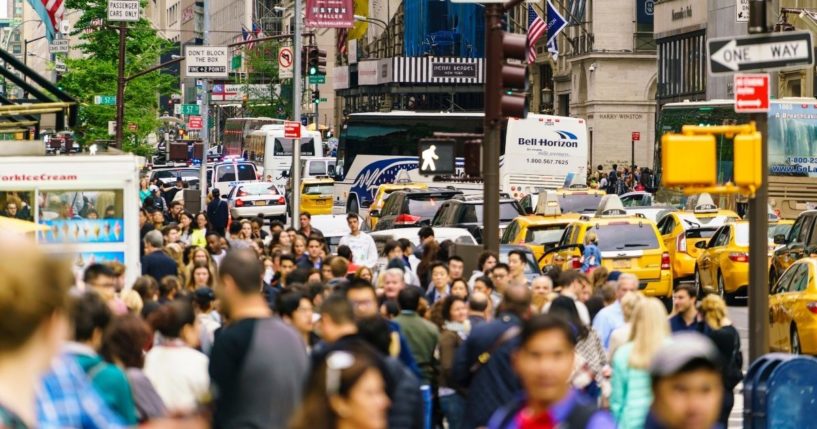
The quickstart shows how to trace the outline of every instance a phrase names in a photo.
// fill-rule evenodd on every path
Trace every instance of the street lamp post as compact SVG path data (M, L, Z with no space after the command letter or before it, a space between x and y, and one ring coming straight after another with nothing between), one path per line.
M386 46L384 50L385 57L391 57L393 53L390 47L392 47L392 42L390 36L389 26L385 21L360 15L354 15L355 20L369 23L376 24L380 27L383 28L386 39Z

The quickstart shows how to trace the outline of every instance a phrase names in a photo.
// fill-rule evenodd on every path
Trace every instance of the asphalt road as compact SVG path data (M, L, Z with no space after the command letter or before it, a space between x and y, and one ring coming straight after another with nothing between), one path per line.
M743 370L746 371L750 363L748 355L749 344L748 333L748 308L744 306L733 306L729 308L729 316L739 333L741 342L741 348L743 355L744 366ZM729 423L729 429L738 429L743 428L743 400L742 383L736 387L734 394L735 396L735 404L731 413Z

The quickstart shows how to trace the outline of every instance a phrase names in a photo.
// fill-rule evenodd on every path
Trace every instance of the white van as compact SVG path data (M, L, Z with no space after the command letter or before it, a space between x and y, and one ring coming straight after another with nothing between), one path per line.
M291 168L293 139L284 138L284 129L283 124L263 125L260 130L253 131L246 140L246 150L248 159L263 167L263 179L283 187L287 181L287 176ZM311 132L301 125L301 159L309 159L323 156L323 149L320 133Z

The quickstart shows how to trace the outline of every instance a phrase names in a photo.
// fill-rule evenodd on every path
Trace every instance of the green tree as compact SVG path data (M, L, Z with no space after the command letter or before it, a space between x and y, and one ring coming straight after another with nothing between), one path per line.
M77 98L80 103L78 125L76 129L81 144L89 144L96 140L112 138L108 135L108 121L115 120L115 106L94 105L94 95L116 95L119 36L113 22L101 27L92 24L107 21L107 3L88 0L66 0L66 8L84 11L74 25L74 32L80 35L81 42L76 48L84 55L80 58L65 60L68 71L62 77L59 83L63 90ZM160 127L158 97L179 91L173 77L156 71L127 82L125 91L124 142L124 150L142 155L149 155L153 150L146 142L146 136ZM160 37L147 20L141 19L137 22L128 24L125 69L128 76L156 65L162 54L168 52L172 45L169 41ZM136 130L132 131L127 124L136 124ZM147 1L142 1L143 8Z
M245 56L248 73L248 78L245 83L245 93L249 94L246 104L246 116L270 117L284 119L292 117L291 79L282 80L278 78L278 63L277 58L279 49L282 45L279 41L272 40L256 43L251 48L245 47ZM264 85L259 87L254 85Z

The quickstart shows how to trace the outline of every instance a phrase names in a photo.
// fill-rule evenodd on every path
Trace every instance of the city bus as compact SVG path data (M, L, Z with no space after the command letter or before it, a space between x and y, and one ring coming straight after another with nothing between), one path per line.
M253 131L246 138L244 148L245 158L263 168L262 175L263 179L284 187L287 182L292 163L293 139L284 138L284 125L280 124L264 125L259 130ZM302 161L323 156L323 148L321 136L319 132L308 131L305 127L301 126L301 137L300 141Z
M436 132L482 134L484 117L482 113L451 113L394 111L385 113L360 113L350 114L342 127L337 153L334 207L336 212L356 212L370 205L380 184L393 182L399 175L414 182L433 182L435 186L455 186L459 189L481 192L483 186L481 178L464 178L464 144L459 140L455 149L457 175L445 177L420 176L418 168L418 140L432 136ZM529 193L537 193L544 189L555 189L564 186L566 177L577 183L585 183L587 171L588 143L586 123L583 119L541 115L530 115L524 119L511 119L502 123L500 145L500 186L502 191L518 199Z
M792 219L805 209L813 209L817 198L817 116L817 98L784 98L771 101L768 117L768 136L764 136L764 144L768 145L769 179L769 204L779 212L781 217ZM705 101L670 103L663 106L657 126L657 137L669 132L680 132L683 125L727 125L749 123L750 115L735 113L733 100L712 100ZM733 146L731 140L721 135L717 137L717 153L718 183L724 183L731 180L733 173ZM655 170L660 178L661 170L661 144L655 144Z
M253 131L258 130L264 125L279 124L283 124L283 120L275 119L267 117L256 117L254 118L229 118L225 120L222 142L223 142L222 155L226 157L244 156L246 139Z

